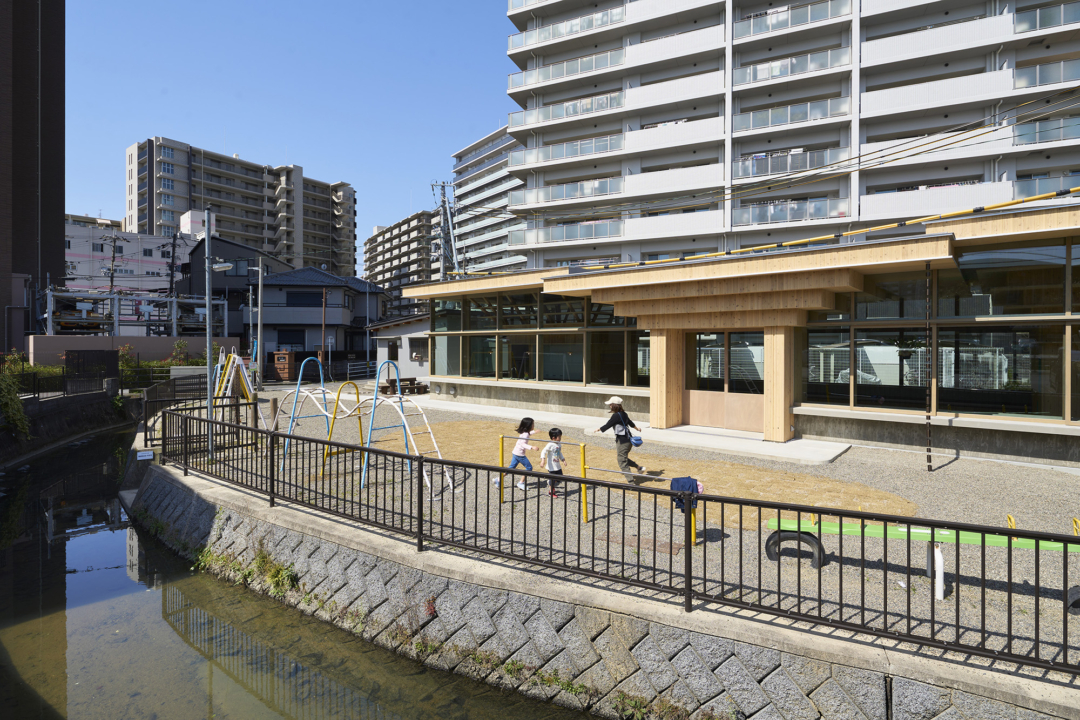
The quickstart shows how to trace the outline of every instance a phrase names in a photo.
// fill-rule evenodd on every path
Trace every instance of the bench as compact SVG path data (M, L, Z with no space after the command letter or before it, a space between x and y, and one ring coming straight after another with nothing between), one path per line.
M417 382L416 378L402 378L400 382L401 390L400 394L424 394L429 390L426 384ZM385 384L380 384L380 392L388 394L398 394L397 385L397 381L391 379Z
M766 540L765 547L766 555L770 561L778 562L780 544L789 541L800 542L810 548L812 567L817 569L826 565L828 561L827 554L818 539L818 534L884 539L913 540L927 542L926 576L934 579L935 599L944 600L944 559L941 549L943 543L1005 548L1010 547L1010 537L1007 530L1001 534L919 527L894 526L877 524L825 522L816 520L772 519L767 521L766 528L773 531ZM1069 552L1080 552L1080 536L1076 544L1012 537L1011 548L1025 549L1062 552L1067 548ZM1069 589L1067 600L1071 613L1080 613L1080 586Z

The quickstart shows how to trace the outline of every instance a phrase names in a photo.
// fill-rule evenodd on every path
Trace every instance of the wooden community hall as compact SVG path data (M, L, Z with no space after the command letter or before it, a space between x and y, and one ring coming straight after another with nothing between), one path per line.
M1080 464L1080 234L1080 206L989 213L930 222L904 236L840 238L830 242L737 252L669 262L531 269L405 288L404 296L431 300L429 351L432 389L441 399L601 415L605 396L619 394L629 412L647 416L652 428L706 425L778 443L801 437L916 448L925 445L927 404L937 450Z

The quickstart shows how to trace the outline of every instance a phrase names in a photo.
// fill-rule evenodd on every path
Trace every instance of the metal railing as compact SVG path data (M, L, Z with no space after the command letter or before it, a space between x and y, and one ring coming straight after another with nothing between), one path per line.
M144 390L142 401L142 416L146 447L153 447L159 443L158 432L159 432L157 416L164 410L182 404L205 406L207 393L206 374L183 375L154 384Z
M737 132L749 130L817 120L850 114L850 96L835 98L771 108L738 114L733 117L733 131Z
M614 92L534 109L510 113L509 118L509 127L514 127L598 112L621 107L624 105L625 95L623 91Z
M510 191L508 204L512 206L526 204L552 202L561 200L592 197L621 193L624 188L624 179L620 177L615 177L543 187Z
M611 135L545 146L537 148L517 150L510 153L509 165L514 166L609 152L623 149L624 135L620 134Z
M18 384L20 398L26 398L32 397L40 399L103 392L106 373L89 373L69 374L65 369L61 374L47 375L31 372L13 374Z
M776 174L803 171L822 167L846 160L850 157L849 147L839 147L805 152L786 152L781 154L765 155L758 157L741 158L733 162L733 178L766 176Z
M736 226L850 217L848 198L832 198L834 199L805 200L764 204L733 208L732 225Z
M1014 88L1017 89L1064 82L1068 82L1080 80L1080 59L1073 59L1014 69Z
M625 18L625 6L619 6L614 8L570 19L535 29L510 35L508 39L508 51L531 45L607 26L615 23L622 22Z
M1080 2L1073 2L1017 12L1014 21L1014 32L1019 33L1050 28L1062 25L1080 22Z
M1080 116L1057 118L1017 124L1013 126L1013 144L1017 145L1060 141L1080 138Z
M759 63L733 70L733 85L742 85L833 68L850 63L850 47L842 47L834 49Z
M611 221L594 223L579 223L552 227L517 230L509 232L509 245L515 245L587 239L614 237L621 236L623 231L623 223L620 219Z
M159 383L169 380L171 376L169 367L131 367L119 369L119 375L120 391L143 390Z
M1014 181L1014 199L1023 199L1038 195L1072 188L1080 185L1080 176L1066 176L1060 177L1038 178Z
M512 89L588 72L622 64L626 53L623 47L613 50L555 63L531 70L510 74L508 78L508 88Z
M821 2L791 7L734 22L734 38L738 39L749 36L821 21L851 13L851 0L825 0Z
M421 552L429 542L547 570L560 577L579 575L681 599L687 612L698 606L721 605L942 649L1073 673L1080 673L1080 632L1069 616L1080 613L1080 537L863 512L751 500L567 476L559 478L558 497L547 493L551 475L400 453L277 433L169 409L164 414L163 462L202 473L268 497L271 507L279 499L412 538ZM213 458L207 453L208 432L213 431Z

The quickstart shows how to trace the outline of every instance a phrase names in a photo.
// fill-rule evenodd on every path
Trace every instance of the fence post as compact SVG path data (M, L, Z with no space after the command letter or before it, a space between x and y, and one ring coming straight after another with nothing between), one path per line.
M277 436L275 432L271 432L269 436L269 457L270 461L269 474L269 505L272 509L275 505L275 485L277 468L276 457L276 442Z
M416 505L416 516L417 528L416 532L417 546L417 551L421 553L424 549L423 542L423 525L424 515L423 511L424 477L424 457L420 456L415 465L417 469L416 488L417 500Z
M185 414L182 421L183 465L183 474L187 477L189 470L189 460L190 416ZM163 410L163 420L167 421L169 416L164 414ZM164 449L165 440L163 439L162 445Z
M693 493L683 492L684 513L684 610L688 612L692 611L693 581L693 564L692 551L693 547L691 530Z

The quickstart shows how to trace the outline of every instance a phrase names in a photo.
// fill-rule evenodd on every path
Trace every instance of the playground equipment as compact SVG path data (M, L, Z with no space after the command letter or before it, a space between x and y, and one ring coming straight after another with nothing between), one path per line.
M536 442L556 442L559 446L567 445L578 446L580 453L580 477L585 479L587 470L586 459L586 444L566 441L557 441L548 440ZM506 440L512 440L516 442L520 437L500 435L499 440L499 466L506 467L505 452ZM589 523L588 507L587 486L580 484L582 518L585 523ZM505 489L504 474L500 473L499 483L500 503L505 502Z

